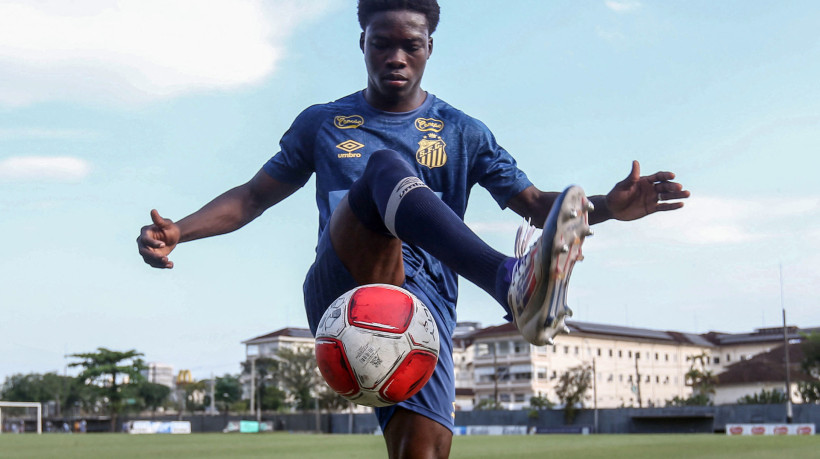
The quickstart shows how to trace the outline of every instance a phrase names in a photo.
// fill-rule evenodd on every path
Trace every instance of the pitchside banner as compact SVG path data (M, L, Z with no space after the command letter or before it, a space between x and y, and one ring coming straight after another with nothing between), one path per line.
M131 421L126 424L126 426L128 433L133 434L191 434L191 425L189 421Z
M726 424L726 435L815 435L815 424Z
M456 426L454 430L454 435L524 435L528 434L528 430L526 426L514 426L488 425L486 426Z

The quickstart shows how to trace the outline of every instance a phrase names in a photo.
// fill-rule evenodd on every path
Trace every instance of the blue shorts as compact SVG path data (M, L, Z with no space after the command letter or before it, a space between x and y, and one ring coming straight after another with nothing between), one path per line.
M440 351L437 365L431 378L419 392L409 399L396 405L374 409L383 432L398 406L432 419L453 431L454 423L455 386L451 331L442 318L441 310L446 310L446 303L434 290L419 283L418 274L413 277L407 277L402 287L414 294L428 307L436 321L440 336ZM317 249L316 260L309 270L303 287L307 317L311 332L315 335L318 324L325 311L339 296L358 285L339 259L330 241L329 231L325 230L321 236Z

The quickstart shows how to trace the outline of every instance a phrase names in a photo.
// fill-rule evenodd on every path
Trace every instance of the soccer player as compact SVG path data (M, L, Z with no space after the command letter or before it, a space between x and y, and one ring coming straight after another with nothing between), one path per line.
M316 197L320 218L320 234L315 261L305 278L304 293L309 326L314 333L324 311L339 295L360 284L386 283L405 287L427 305L437 322L442 341L439 362L431 379L415 396L395 406L376 409L390 457L448 457L452 440L454 388L451 334L456 322L457 274L480 286L497 300L528 341L540 345L551 342L570 313L564 301L569 274L591 225L608 219L633 220L655 212L679 209L683 203L666 201L690 196L668 171L641 177L638 163L633 161L631 173L605 196L586 197L578 186L559 193L537 190L484 124L421 89L421 79L433 49L433 34L440 18L437 0L359 0L358 17L363 31L358 42L364 56L368 79L365 89L330 103L312 106L300 114L282 138L279 152L248 182L224 193L199 210L176 222L161 217L155 209L150 212L153 224L143 227L137 242L144 261L157 269L174 267L167 255L180 243L230 232L242 227L303 186L312 174L316 173ZM494 251L463 223L469 192L476 183L486 188L502 208L508 207L545 230L527 252L527 229L518 238L515 258Z

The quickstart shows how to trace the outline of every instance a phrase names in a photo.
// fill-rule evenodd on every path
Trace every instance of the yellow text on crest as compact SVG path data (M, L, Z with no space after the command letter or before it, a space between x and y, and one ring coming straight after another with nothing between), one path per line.
M431 132L419 141L419 148L416 153L416 159L418 163L431 169L444 166L447 160L447 156L445 150L446 144L442 138Z

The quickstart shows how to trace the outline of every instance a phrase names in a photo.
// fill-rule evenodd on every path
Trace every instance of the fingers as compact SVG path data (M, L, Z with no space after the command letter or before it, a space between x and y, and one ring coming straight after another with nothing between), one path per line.
M641 177L640 176L640 165L638 161L637 160L633 160L630 173L628 177L627 178L628 181L635 182L639 181Z
M165 228L171 225L171 220L165 219L161 217L156 209L152 209L150 213L152 221L154 224L161 228Z
M655 183L653 187L659 201L661 200L684 199L690 197L690 191L684 190L681 184L673 182L663 181L664 182Z
M138 247L138 251L146 264L156 268L164 268L169 269L173 267L173 263L168 259L167 254L172 248L168 250L166 242L163 238L167 238L167 231L173 227L173 222L160 216L156 209L152 209L150 214L153 224L142 227L140 234L136 240Z
M146 247L140 247L139 252L143 259L145 263L155 268L160 268L171 269L174 265L172 261L170 261L168 257L157 253Z

